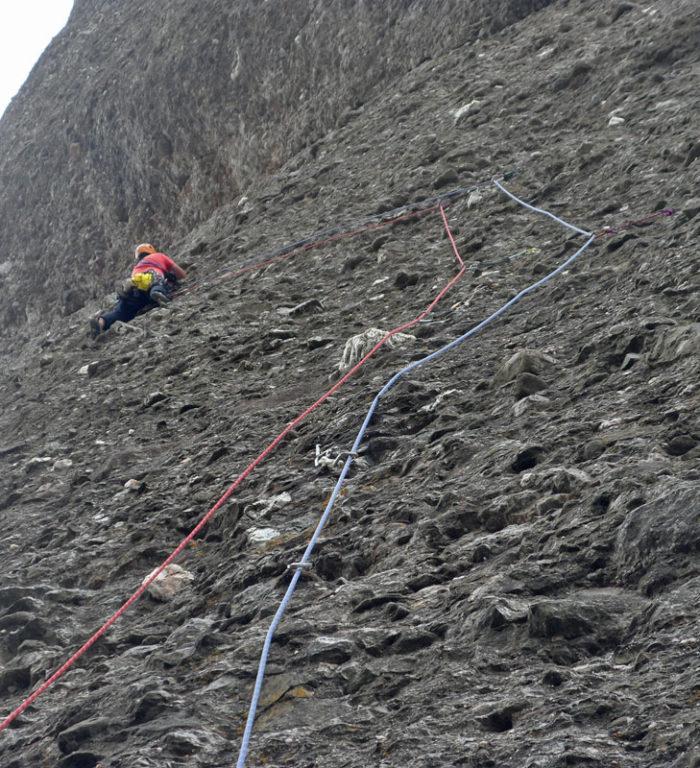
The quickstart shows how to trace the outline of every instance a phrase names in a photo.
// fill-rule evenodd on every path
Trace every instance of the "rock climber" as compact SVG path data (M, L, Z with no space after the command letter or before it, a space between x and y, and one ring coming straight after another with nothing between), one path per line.
M187 276L185 271L165 254L156 251L155 247L149 243L142 243L135 248L135 263L130 276L118 293L117 305L111 310L89 321L91 336L95 338L106 331L115 321L130 322L139 312L158 306L163 306L170 301L169 291Z

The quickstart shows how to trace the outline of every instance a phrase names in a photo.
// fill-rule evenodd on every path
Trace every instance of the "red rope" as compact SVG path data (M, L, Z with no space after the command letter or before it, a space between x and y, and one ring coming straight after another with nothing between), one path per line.
M456 256L460 264L464 267L464 263L459 253L452 234L447 221L443 206L440 204L440 210L445 227L454 250Z
M342 239L378 229L402 221L407 220L442 207L437 205L432 207L423 209L391 219L366 227L310 243L281 255L234 271L224 273L216 276L216 281L229 279L240 275L286 259L321 245L325 245ZM211 281L203 277L203 281L178 291L172 295L177 296L187 293L207 284Z
M368 360L393 336L419 323L435 306L456 281L462 276L466 269L458 252L447 222L443 207L439 205L441 214L457 258L462 266L458 274L448 282L423 312L414 319L388 332L369 352L323 395L290 423L239 476L229 487L222 496L171 554L112 616L112 617L49 678L0 724L0 732L4 729L73 665L117 620L146 590L159 575L183 550L209 521L242 482L274 449L284 438L293 429L335 392Z

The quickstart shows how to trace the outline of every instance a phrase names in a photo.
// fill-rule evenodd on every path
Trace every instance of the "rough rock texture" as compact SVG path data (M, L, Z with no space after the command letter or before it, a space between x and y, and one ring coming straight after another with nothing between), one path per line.
M252 181L287 160L296 149L312 145L332 127L347 122L373 93L381 93L418 63L502 27L552 0L444 0L431 4L394 0L378 3L313 0L197 0L149 0L77 0L68 24L35 68L20 97L11 105L0 126L0 278L8 274L0 322L3 327L36 319L40 311L71 313L111 284L115 268L124 268L124 242L181 236L221 205L238 199ZM32 280L31 295L14 287Z
M698 314L698 3L670 0L650 5L579 1L554 3L475 42L439 46L369 94L329 130L268 172L258 167L244 200L210 211L206 197L183 198L178 238L159 242L197 281L220 269L231 276L195 289L92 342L85 335L88 319L104 302L13 331L3 344L0 371L0 513L4 522L0 620L0 704L9 713L53 672L138 588L272 439L336 381L346 341L370 328L394 329L418 316L459 269L439 212L331 242L241 274L233 267L319 232L519 168L507 186L528 201L596 233L669 206L678 214L600 238L568 269L462 345L408 374L383 396L326 528L274 637L247 766L444 766L690 768L700 764L700 536L700 318ZM458 337L572 254L586 239L514 203L492 185L450 204L445 212L467 270L429 316L408 331L416 341L381 351L291 433L253 472L177 560L195 579L163 603L145 595L54 685L0 734L0 765L122 768L235 765L265 632L338 476L330 457L349 451L373 397L396 371ZM58 40L69 56L87 19L108 39L107 16L79 3L73 31ZM416 6L396 6L366 37L409 27ZM124 238L143 227L143 211L130 211ZM434 14L435 29L457 35L451 16ZM124 158L123 176L158 174ZM37 227L59 226L37 207L31 211ZM79 237L82 212L59 225ZM95 158L83 173L97 184L102 167ZM3 160L3 174L22 172L17 157ZM124 19L138 16L137 4L122 2ZM13 110L31 109L29 86ZM205 89L197 121L211 117ZM40 64L32 88L45 87ZM106 212L104 230L120 231ZM65 267L80 269L75 252Z

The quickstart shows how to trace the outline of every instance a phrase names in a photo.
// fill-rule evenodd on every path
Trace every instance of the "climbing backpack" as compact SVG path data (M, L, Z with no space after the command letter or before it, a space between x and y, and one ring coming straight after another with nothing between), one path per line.
M138 289L145 292L148 292L152 286L154 281L154 274L150 270L145 272L142 272L132 275L131 280L132 284Z

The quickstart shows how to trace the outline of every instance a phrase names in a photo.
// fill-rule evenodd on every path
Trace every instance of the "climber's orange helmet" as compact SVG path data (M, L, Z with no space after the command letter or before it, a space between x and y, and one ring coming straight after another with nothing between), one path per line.
M156 252L156 248L152 244L148 243L143 243L136 246L134 254L136 263L143 258L148 255Z

